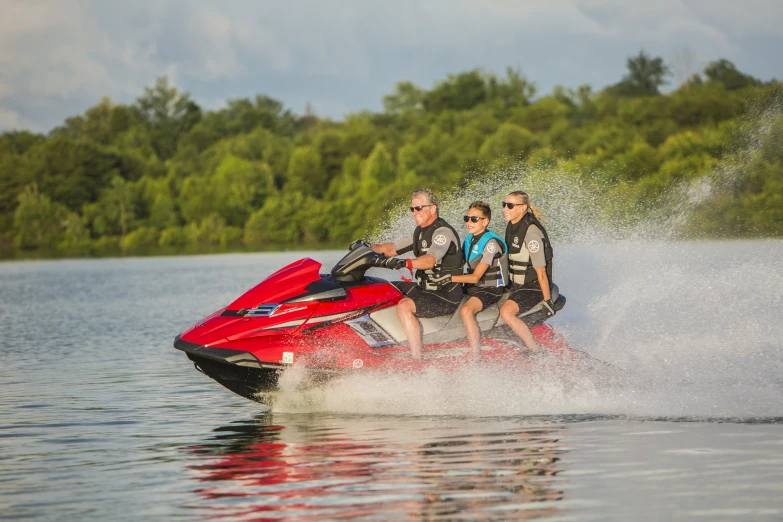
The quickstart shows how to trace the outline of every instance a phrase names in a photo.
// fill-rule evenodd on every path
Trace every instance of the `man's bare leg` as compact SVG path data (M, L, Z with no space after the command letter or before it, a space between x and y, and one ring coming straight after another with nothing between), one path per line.
M461 308L460 312L465 328L469 344L473 355L480 356L480 331L476 320L475 315L482 310L483 306L482 302L477 297L470 297Z
M519 309L518 305L513 301L509 299L503 305L500 310L500 315L508 326L524 341L530 351L540 350L528 326L520 319L517 316Z
M421 360L421 355L422 342L421 335L421 327L417 317L415 316L416 306L413 300L409 298L404 298L397 304L397 312L406 334L411 350L411 355L414 360Z

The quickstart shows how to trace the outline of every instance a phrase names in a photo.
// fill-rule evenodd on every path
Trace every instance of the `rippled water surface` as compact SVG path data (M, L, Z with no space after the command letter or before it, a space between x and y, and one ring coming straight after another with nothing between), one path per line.
M611 376L551 372L539 375L516 375L469 368L457 374L350 378L304 394L284 383L271 411L234 395L195 370L184 354L171 347L175 334L223 305L282 265L308 255L330 266L341 254L332 252L0 263L0 519L65 520L339 519L598 520L783 520L783 278L781 241L739 242L632 244L560 247L557 279L569 305L551 321L572 345L609 364Z

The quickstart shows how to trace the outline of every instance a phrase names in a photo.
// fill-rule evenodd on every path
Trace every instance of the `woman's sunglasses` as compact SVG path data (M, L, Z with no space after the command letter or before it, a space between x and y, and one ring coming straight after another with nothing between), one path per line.
M505 208L512 209L516 206L521 206L522 204L503 201L501 204L502 208Z
M466 215L462 217L465 223L469 222L477 223L480 219L484 219L483 217L473 216L468 216Z

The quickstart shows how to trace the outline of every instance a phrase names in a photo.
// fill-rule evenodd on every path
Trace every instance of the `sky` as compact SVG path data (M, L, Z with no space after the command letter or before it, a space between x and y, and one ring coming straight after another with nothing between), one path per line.
M115 103L132 104L162 74L207 110L224 107L226 100L265 94L279 100L296 114L303 114L308 103L317 116L337 119L362 110L381 111L383 95L392 93L397 82L410 81L426 90L449 75L477 68L502 76L510 65L536 83L539 95L548 94L556 84L571 88L588 83L596 91L623 78L626 59L642 50L664 59L679 75L701 71L708 62L725 57L740 70L763 80L783 79L783 0L668 0L646 1L612 0L397 0L391 3L372 0L287 0L232 0L223 2L200 0L0 0L0 130L48 131L100 102L106 95Z

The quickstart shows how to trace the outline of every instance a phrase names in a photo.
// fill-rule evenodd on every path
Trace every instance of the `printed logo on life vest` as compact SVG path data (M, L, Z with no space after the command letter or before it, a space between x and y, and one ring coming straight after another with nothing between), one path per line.
M428 244L427 246L427 242L426 240L422 240L421 244L422 246L422 248L427 248Z
M447 241L447 239L445 235L437 235L433 240L434 243L441 246L445 245Z
M539 243L535 240L531 240L528 244L528 249L531 253L535 253L539 251L540 247Z
M489 242L487 245L486 250L490 253L495 253L497 250L496 244L493 242Z
M515 236L513 242L514 245L517 246L519 245L519 238Z

